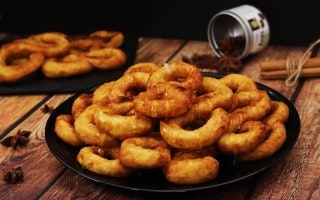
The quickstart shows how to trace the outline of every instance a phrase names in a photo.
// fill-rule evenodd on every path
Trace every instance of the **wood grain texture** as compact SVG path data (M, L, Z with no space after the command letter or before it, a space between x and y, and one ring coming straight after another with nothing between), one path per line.
M1 121L0 126L0 137L3 132L6 129L12 124L14 123L20 118L28 112L35 106L43 100L46 96L47 95L38 95L22 96L15 95L11 96L0 96L0 102L1 108L0 117Z
M51 107L56 107L73 94L56 95L45 101L46 95L38 95L10 96L0 97L0 102L3 106L0 116L6 121L0 125L0 134L14 123L15 125L8 135L14 135L19 129L32 131L30 143L26 146L13 151L9 148L0 146L0 167L1 171L18 165L22 166L25 173L25 178L23 182L16 184L10 184L0 181L0 196L9 199L33 199L37 198L46 199L109 199L113 200L122 199L126 200L155 199L241 199L320 199L320 149L320 116L320 78L301 79L298 85L291 87L285 86L283 79L277 80L260 80L258 66L261 61L276 59L285 59L289 57L300 57L303 53L306 47L269 46L262 52L251 57L244 61L244 67L241 73L247 75L256 81L271 87L290 99L292 95L296 95L295 105L300 115L301 123L301 132L296 144L285 158L262 173L239 182L218 188L194 192L169 194L146 193L123 190L95 182L81 176L65 167L50 153L44 138L44 128L49 115L42 112L40 108L46 104ZM209 45L206 41L188 41L176 39L148 38L140 38L136 62L151 62L161 65L166 62L181 60L183 56L191 56L196 53L201 54L213 54ZM16 120L31 111L21 123ZM11 116L6 116L11 113L15 113Z
M54 181L55 178L64 170L64 166L53 156L46 145L44 129L45 125L50 113L44 113L40 108L36 110L24 121L16 126L10 133L10 135L16 134L18 130L26 130L31 131L31 135L29 137L30 141L26 146L20 147L13 151L12 148L8 148L1 145L0 146L1 155L0 153L0 168L2 173L7 170L9 170L14 167L21 166L24 173L24 180L22 183L14 184L8 184L2 180L0 183L0 196L10 199L18 199L18 197L22 197L26 199L34 199L43 190ZM69 95L56 95L45 103L49 106L54 108L61 104Z
M320 79L310 79L305 82L297 99L295 106L300 114L301 122L301 132L296 144L287 157L280 163L276 165L265 173L260 179L253 197L258 198L268 199L272 198L277 199L320 199L320 187L319 183L320 177L320 161L319 157L320 137Z
M161 66L162 65L170 59L179 49L183 44L185 42L182 40L173 40L157 38L156 39L146 38L140 38L140 43L138 51L137 50L136 62L152 62Z

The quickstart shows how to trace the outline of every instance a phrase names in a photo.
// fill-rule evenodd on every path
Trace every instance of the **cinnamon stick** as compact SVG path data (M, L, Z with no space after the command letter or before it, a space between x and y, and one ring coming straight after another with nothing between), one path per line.
M289 74L287 70L287 60L273 60L271 61L265 61L260 63L260 77L266 79L288 78ZM301 72L299 76L302 77L313 77L320 76L320 57L316 57L314 58L308 58L303 65ZM298 64L298 61L296 61L295 64Z
M261 71L260 69L260 77L266 79L272 79L283 78L287 78L288 76L289 75L287 70L285 69L283 70L279 69L281 70L265 71ZM300 74L300 77L313 77L320 76L320 67L312 67L306 68L304 66Z
M267 71L282 70L286 70L287 60L275 60L271 61L265 61L260 63L260 71ZM303 68L320 68L320 57L313 57L315 58L311 58L307 59L303 66ZM298 63L298 61L295 62Z

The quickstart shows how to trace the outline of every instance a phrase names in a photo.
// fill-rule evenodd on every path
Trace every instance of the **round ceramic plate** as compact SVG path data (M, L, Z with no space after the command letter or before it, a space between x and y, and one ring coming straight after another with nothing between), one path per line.
M284 102L289 108L289 118L286 124L287 138L281 149L272 156L262 160L251 162L240 162L228 156L222 156L218 158L220 165L219 175L213 180L202 184L192 185L176 185L167 181L160 169L154 170L142 170L129 177L123 178L117 178L98 175L82 168L80 164L76 160L76 156L79 150L79 149L64 143L58 138L54 130L54 126L56 117L61 114L70 114L72 104L74 100L78 95L75 95L64 102L52 112L47 122L45 129L45 136L48 147L54 156L63 164L67 167L86 178L111 186L124 189L137 191L156 192L168 193L169 192L183 192L200 190L214 188L222 186L236 182L252 176L261 172L277 162L282 160L285 155L292 149L299 135L300 129L300 119L297 111L292 103L282 95L276 91L264 85L257 83L259 89L267 91L271 99ZM210 73L205 73L204 76L210 76L220 78L222 75Z

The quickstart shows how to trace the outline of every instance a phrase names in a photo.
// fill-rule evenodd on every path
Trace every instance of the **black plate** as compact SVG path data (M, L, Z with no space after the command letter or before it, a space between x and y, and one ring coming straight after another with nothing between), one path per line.
M41 71L38 71L23 80L19 81L15 83L0 83L0 94L27 94L58 93L62 93L81 92L90 89L103 83L115 79L121 75L127 67L133 64L136 54L137 44L138 40L136 36L132 34L124 34L125 40L123 44L120 48L124 51L127 57L127 61L125 65L118 69L108 70L104 71L100 70L95 70L89 73L82 75L72 77L55 79L46 78Z
M73 96L64 102L56 109L52 113L47 122L45 129L45 136L48 147L56 158L67 167L79 174L94 181L119 188L137 191L156 192L160 192L164 193L171 192L183 192L214 188L222 186L236 182L252 176L261 172L282 159L293 147L299 135L300 129L300 119L297 111L292 103L282 95L276 91L264 85L257 83L259 89L266 90L271 98L275 100L284 102L289 108L289 118L286 124L287 138L281 149L272 156L262 160L251 162L239 162L232 158L227 156L219 157L220 167L219 175L214 180L202 184L192 185L177 185L169 183L164 177L161 170L148 170L142 171L130 177L124 178L116 178L99 175L86 170L81 167L76 160L76 156L79 150L62 142L56 135L54 131L54 123L57 116L61 114L70 113L72 104L74 100L78 95ZM205 73L204 76L210 76L220 78L222 75L210 73Z

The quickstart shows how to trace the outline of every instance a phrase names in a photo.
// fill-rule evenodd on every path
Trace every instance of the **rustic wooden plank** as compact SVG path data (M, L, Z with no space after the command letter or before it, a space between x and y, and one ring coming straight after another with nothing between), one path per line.
M196 192L191 195L179 195L189 199L199 199L210 196L211 197L227 199L228 198L245 198L249 191L246 187L250 186L252 183L252 179L244 180L244 184L233 186L228 186L223 188L223 192L219 192L219 189L215 192L209 191L211 192L206 191ZM271 47L268 51L267 50L264 56L262 53L254 59L252 59L247 63L243 71L243 73L248 75L259 80L257 74L257 70L256 66L262 59L271 58L269 54L270 52L274 53L270 55L276 55L275 59L281 58L285 58L289 54L293 52L287 52L287 48ZM167 61L163 57L158 54L153 54L158 51L162 52L160 47L155 45L154 41L150 42L150 40L146 39L142 39L142 43L144 44L144 47L139 48L138 53L137 62L151 61L160 64ZM209 53L212 51L205 41L192 41L185 44L181 50L169 61L178 60L183 56L189 56L193 53ZM110 199L115 198L122 195L121 191L119 192L113 188L106 188L102 186L101 187L97 186L99 187L95 187L95 192L93 196L96 196L96 194L103 194L103 197ZM57 188L68 188L68 185L65 184L66 177L62 177L61 181L50 189L46 195L46 196L50 196L56 193ZM270 87L273 87L278 90L282 88L277 87L282 80L277 81L266 81L262 80L263 84L269 84ZM89 184L84 178L84 183L88 188L92 187L92 184L97 185L89 180ZM290 97L294 89L291 90L286 88L281 91L287 91L287 97ZM83 186L83 184L79 184L79 188L74 188L73 192L81 190L80 185ZM294 50L299 56L302 51L298 50ZM78 181L79 178L74 173L71 177L75 176ZM129 197L132 199L136 199L136 195ZM175 48L174 48L169 51L174 52ZM60 195L59 196L64 194L63 190ZM160 43L163 44L161 39ZM166 44L165 47L169 47ZM69 178L68 180L74 180ZM77 193L72 195L78 195ZM146 197L143 194L142 197ZM94 191L88 190L92 192ZM154 49L151 51L149 50Z
M173 54L175 54L178 49L183 45L184 41L185 40L173 40L158 38L153 39L149 38L140 38L139 40L140 46L139 44L139 48L137 51L136 62L152 62L159 65L163 65Z
M193 193L192 198L189 196L187 194L185 198L196 199L231 199L244 199L249 191L250 188L253 180L253 178L249 178L249 179L242 181L242 185L232 184L231 186L223 187L223 191L222 193L219 189L210 191L202 191ZM214 54L211 48L208 43L209 42L203 41L188 41L181 49L170 61L170 62L177 61L181 61L184 56L190 58L195 54L202 55L207 54L205 55L210 55L214 56Z
M195 54L202 55L210 55L215 56L212 50L207 41L193 40L192 41L188 41L181 49L178 54L177 54L169 61L181 61L183 57L184 56L190 58Z
M319 154L317 150L319 146L319 126L320 84L320 80L315 78L308 78L304 83L295 105L300 115L301 121L301 128L300 135L295 146L289 154L284 160L268 170L262 175L257 183L256 189L253 193L253 199L268 199L272 198L277 199L319 199L319 178ZM289 57L296 58L300 58L305 51L304 47L291 48L289 50L285 47L272 47L267 49L267 54L276 55L272 58L265 56L266 59L285 59ZM261 80L262 83L277 89L288 98L289 98L295 88L293 87L288 87L284 85L284 80ZM250 71L254 74L254 69ZM312 130L309 129L313 126Z
M83 199L81 198L90 199L106 199L110 200L125 199L135 200L142 199L174 199L195 200L218 199L232 199L236 197L236 199L241 199L240 197L235 195L229 192L240 190L244 188L239 188L239 184L231 184L222 188L211 189L194 192L176 193L157 193L139 192L121 189L91 181L85 178L80 176L73 172L68 170L61 179L60 179L41 197L44 199L59 199L63 197L65 199ZM241 194L241 191L237 192Z
M319 185L320 179L320 161L319 157L320 135L320 88L320 80L311 78L306 80L296 101L295 105L300 115L301 121L301 128L300 135L295 146L286 158L280 163L263 175L258 183L258 187L254 193L253 199L257 199L256 197L267 199L273 198L276 199L320 199L320 189Z
M14 151L10 148L0 145L0 151L2 152L0 155L0 171L10 170L13 167L21 166L24 172L25 177L23 182L16 184L8 184L4 181L0 181L0 196L9 199L17 199L21 198L26 199L33 199L46 187L53 181L64 168L64 166L52 155L47 146L44 137L44 128L50 113L44 113L40 108L31 113L33 114L11 131L9 135L13 135L19 130L27 130L32 132L29 137L30 141L26 146L18 148ZM54 108L61 104L70 95L57 95L45 103L50 107Z
M276 46L268 46L266 49L261 52L257 54L252 56L246 60L244 62L245 67L243 69L242 73L247 75L256 81L272 88L276 90L289 99L297 87L297 85L290 87L285 85L285 79L277 79L271 80L261 79L259 76L259 66L260 62L270 60L274 60L285 59L289 58L296 59L301 57L306 49L305 47L296 47Z
M319 171L319 157L316 150L319 145L318 138L314 137L319 130L319 104L316 105L318 113L312 109L304 112L303 117L312 114L309 119L305 119L302 124L306 136L302 140L300 137L297 144L291 153L286 157L284 161L257 177L247 179L239 183L232 184L221 188L196 192L179 194L165 194L141 193L125 191L106 186L89 180L75 173L70 170L64 171L64 167L49 151L45 143L43 134L46 121L48 116L40 111L36 111L25 121L17 126L10 134L11 135L20 129L32 129L31 142L25 147L12 152L7 148L1 146L0 165L2 170L11 166L20 165L26 170L26 176L24 182L18 184L12 185L0 183L0 195L12 199L20 197L31 199L42 196L43 199L76 199L81 198L94 199L162 199L169 198L192 199L245 199L249 197L253 194L254 199L272 198L276 195L281 198L285 198L290 197L290 193L293 197L313 197L315 200L319 195L319 174L316 178L313 174ZM139 41L139 47L136 62L152 62L162 65L163 63L181 59L182 54L188 56L191 52L204 53L211 52L210 48L205 41L191 41L187 43L182 40L172 40L161 39L141 38ZM258 78L253 70L261 60L269 58L284 58L288 53L288 48L274 47L268 47L267 51L249 59L243 73ZM313 88L313 93L303 94L305 99L301 100L299 95L296 105L300 112L312 104L312 100L306 100L309 95L313 95L319 103L319 83L309 83L309 85L307 80L302 90L305 91L304 87ZM263 82L265 84L270 84L269 86L281 91L289 98L292 94L295 87L286 88L278 85L284 85L280 80ZM47 102L49 106L55 107L61 104L69 95L59 95L52 98ZM294 56L299 56L302 51L295 47L291 52L291 48L289 53L295 52ZM308 137L309 131L306 127L317 127L312 133L312 138ZM258 181L257 189L252 192L252 186ZM302 194L298 196L297 187L302 187ZM302 177L304 170L311 170L307 173L307 177ZM309 192L309 196L306 195L310 187L314 188L313 192ZM297 178L291 178L288 182L288 177L294 177L298 174ZM271 57L266 57L269 52ZM292 158L296 159L292 164ZM8 191L16 191L8 194ZM308 182L305 184L301 183L304 181ZM303 158L307 156L311 158ZM57 181L56 177L60 177Z
M301 173L303 173L300 169L302 157L298 154L300 150L296 143L293 149L282 162L278 163L263 173L259 177L256 183L255 190L251 193L253 194L252 199L299 199L309 197L308 190L299 192L299 185L296 183L299 182L301 187L305 186L303 182L307 181L308 178L302 178ZM297 88L298 84L292 87L284 85L285 79L269 80L264 80L259 77L259 64L261 61L294 58L300 58L303 54L306 48L304 47L294 47L270 46L264 51L252 57L247 61L246 66L242 72L255 80L276 90L289 99L290 99ZM314 173L319 169L314 169L310 171L309 177L309 181L319 181L319 176L315 179L310 177L314 177ZM304 95L300 93L298 100L303 101L309 98L309 94ZM302 125L302 129L301 133L303 134L305 127L315 127L315 124L310 124L307 126ZM308 91L315 90L313 88L304 86L302 91ZM310 99L309 104L315 101ZM311 135L308 139L314 140ZM304 158L307 158L307 155L303 155ZM309 108L310 104L305 106ZM307 116L301 116L302 119ZM310 188L309 185L305 188ZM311 118L317 116L310 116ZM308 147L306 151L308 151Z
M71 198L83 196L81 195L86 193L86 197L90 199L98 197L102 199L105 197L105 199L115 199L122 198L126 199L123 192L116 192L114 188L109 188L102 184L98 184L94 182L80 176L68 170L66 175L62 176L60 180L56 183L44 194L44 198L49 197L55 196L57 199L61 198L65 198L65 193L67 189L70 194ZM184 41L176 40L171 40L156 38L157 39L145 38L140 38L139 41L139 48L137 53L136 62L152 62L161 65L165 62L180 48ZM127 198L129 199L135 198L131 196ZM72 187L72 192L70 192L70 187ZM71 183L78 183L76 184L69 184Z
M15 95L11 96L0 96L0 103L2 110L1 108L0 117L1 121L0 126L0 137L3 132L6 129L20 118L36 105L44 99L47 95L33 95L27 96L19 95ZM2 109L5 108L7 109Z
M253 55L242 61L243 65L242 70L238 73L244 74L250 77L254 80L265 85L270 87L278 91L286 97L290 98L297 86L291 87L285 86L284 79L270 80L264 80L259 77L259 66L260 62L268 60L274 60L290 58L300 58L305 51L305 47L296 47L274 46L269 46L263 51L257 54ZM203 55L204 54L215 56L208 42L206 41L188 41L179 52L179 53L174 56L169 62L177 61L181 61L184 56L190 58L195 54ZM287 50L290 49L290 51Z
M50 190L44 195L48 197L54 195L58 197L62 197L67 189L71 187L68 181L75 182L80 182L83 184L75 185L72 191L71 197L78 197L76 192L83 190L84 185L88 190L85 193L93 197L97 197L97 194L103 194L102 198L115 199L123 195L122 191L118 191L113 188L106 187L84 179L78 177L75 173L71 172L71 178L69 176L63 176L56 185L55 183ZM205 199L208 197L212 198L227 199L234 198L241 199L245 199L249 192L254 180L253 178L249 178L249 179L242 181L242 184L233 184L229 186L223 187L223 190L205 191L201 191L192 193L192 195L188 194L181 194L177 196L187 199ZM147 39L143 39L144 47L140 47L138 51L138 55L144 55L137 58L137 62L141 62L148 61L158 60L158 64L166 62L162 55L154 54L158 51L162 51L154 43ZM179 60L184 55L189 56L193 53L209 53L212 51L205 41L192 41L187 43L181 48L179 52L172 57L172 59L168 60L170 62L175 60ZM129 198L134 199L138 198L135 194ZM155 42L160 42L158 38ZM172 53L175 51L171 50L169 51ZM145 197L144 193L141 197ZM166 195L162 195L163 197L167 197ZM168 55L167 58L171 58ZM68 170L68 175L70 173ZM166 48L168 45L165 45ZM60 189L63 188L63 191ZM255 62L259 62L258 60Z
M319 160L318 162L319 153L315 151L319 145L319 119L319 104L314 104L314 102L319 102L319 79L311 79L306 79L297 101L295 105L300 115L301 121L301 129L300 136L297 143L287 157L283 161L278 163L264 173L262 175L257 183L258 186L254 192L253 199L257 198L294 199L318 199L315 197L319 197ZM300 58L305 51L304 47L274 47L268 47L265 52L259 55L256 59L261 61L275 59L285 59L289 57L294 58ZM246 69L249 75L258 81L268 86L277 90L289 99L297 87L285 86L284 79L276 80L261 80L258 76L259 71L257 71L259 62L254 60L248 63L249 67ZM315 191L310 191L310 188L315 188ZM312 130L309 129L313 126Z
M285 97L290 98L297 87L291 87L285 86L283 79L277 80L262 80L259 76L259 63L262 61L269 60L286 59L287 57L298 58L304 53L305 49L304 47L290 47L290 51L288 47L271 46L261 53L251 57L244 61L244 67L241 73L247 75L256 81L272 88L282 93ZM254 199L260 199L260 192L263 198L266 194L268 198L275 197L289 197L293 195L289 191L295 189L296 185L288 184L288 178L293 176L290 172L295 173L294 165L295 166L300 163L292 163L291 159L297 156L292 153L284 160L284 164L276 165L262 175L259 180L263 180L262 185L258 187L259 191L252 193L255 194ZM181 50L172 60L181 60L183 56L191 57L194 53L203 54L210 54L211 49L209 47L206 42L198 41L190 41ZM250 183L246 184L246 181L244 184L238 185L237 189L233 190L223 189L224 193L233 194L228 196L232 199L241 199L245 197L249 191ZM314 173L318 172L320 168L313 165L313 169L310 170L309 181L315 184L319 182L319 176L310 180L310 177L314 177ZM315 85L311 86L304 86L302 91L309 91L311 90L320 91ZM319 116L319 105L313 105L313 107L318 109L313 115L308 117L317 118L316 113ZM304 127L317 127L314 121L314 124L309 124ZM311 94L305 94L303 98L309 97ZM303 197L307 195L305 194L301 196L294 195L294 197ZM310 103L316 100L315 99L307 101ZM313 187L309 185L305 188ZM266 188L261 193L262 188ZM318 94L318 103L319 101L319 92ZM313 141L318 141L317 139L313 139ZM288 168L293 168L290 170L288 172ZM274 190L276 191L270 191L267 189ZM306 105L308 108L310 105ZM308 139L312 139L309 136ZM304 155L305 158L308 155ZM221 198L223 196L217 196Z
M101 199L125 199L123 200L130 199L139 199L137 194L122 190L116 189L118 188L109 187L103 184L92 181L84 177L80 176L76 173L72 171L68 170L63 176L63 177L58 180L42 197L42 199Z

